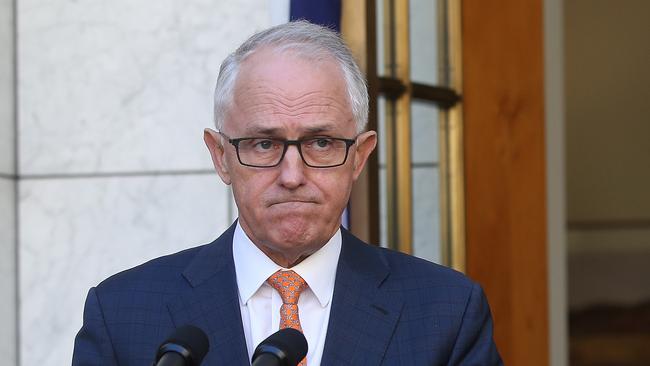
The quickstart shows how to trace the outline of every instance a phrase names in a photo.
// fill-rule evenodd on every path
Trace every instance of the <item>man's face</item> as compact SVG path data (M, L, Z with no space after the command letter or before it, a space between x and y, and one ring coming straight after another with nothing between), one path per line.
M290 146L280 164L271 168L255 168L243 166L238 161L235 148L213 131L207 130L205 137L218 173L224 182L232 186L242 228L258 247L277 263L288 267L294 265L324 245L339 227L341 215L348 201L353 181L357 178L376 142L376 133L367 132L359 136L356 144L351 146L345 165L331 168L312 168L304 165L296 146ZM241 64L234 92L234 101L226 117L222 132L232 138L249 137L263 137L293 140L311 137L331 137L355 139L356 131L345 83L339 66L332 60L319 61L307 60L289 52L281 53L262 48Z

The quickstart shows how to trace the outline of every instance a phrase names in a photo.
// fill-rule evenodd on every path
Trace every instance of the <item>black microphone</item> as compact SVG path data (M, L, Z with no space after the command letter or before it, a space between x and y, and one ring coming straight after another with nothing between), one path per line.
M295 366L306 356L308 349L307 341L304 335L299 331L292 328L284 328L271 335L259 344L255 350L252 360L252 366Z
M209 343L207 335L199 328L191 325L185 325L175 330L170 337L161 344L157 352L155 366L199 366L208 352L209 348Z

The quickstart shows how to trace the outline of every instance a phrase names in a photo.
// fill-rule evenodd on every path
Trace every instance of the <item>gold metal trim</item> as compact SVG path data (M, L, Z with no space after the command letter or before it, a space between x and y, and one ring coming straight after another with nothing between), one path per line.
M449 210L447 214L449 222L449 238L451 245L450 262L447 264L464 273L466 266L465 220L463 136L462 102L449 110L447 118L448 144L448 188ZM462 67L461 0L445 0L447 3L449 68L448 73L450 86L462 95Z
M397 210L397 188L398 184L396 174L396 168L395 125L395 111L396 109L394 101L385 98L385 113L383 126L385 154L385 170L386 200L386 229L388 246L392 249L399 250L398 227L397 218L399 214Z
M450 175L449 156L449 113L445 110L441 110L439 114L440 121L438 126L439 140L439 169L440 189L439 193L440 201L440 224L441 262L445 265L451 265L452 261L452 221L450 216L451 208L451 203L449 179ZM438 29L438 62L440 66L438 75L439 83L445 86L449 86L450 82L449 67L449 35L450 31L448 25L448 2L444 0L437 1Z
M412 254L413 227L412 212L412 183L411 160L411 95L410 72L410 46L409 23L409 1L394 1L394 15L395 25L394 30L395 67L393 76L402 81L407 88L407 92L402 94L395 102L395 124L396 171L397 229L398 249L403 252Z
M368 40L367 25L368 20L366 16L367 8L367 3L364 1L342 1L341 26L341 34L343 38L349 46L362 71L369 75L368 63L369 49L372 49ZM371 196L373 180L371 176L371 171L376 171L367 165L353 186L349 204L350 208L349 215L349 221L350 229L356 236L369 243L375 243L377 239L373 239L373 232L372 225L374 225L375 217L371 208L371 200L376 200L377 198Z

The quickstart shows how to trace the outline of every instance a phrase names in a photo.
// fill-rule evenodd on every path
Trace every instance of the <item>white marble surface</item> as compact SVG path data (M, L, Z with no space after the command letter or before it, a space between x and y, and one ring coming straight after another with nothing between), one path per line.
M212 93L221 60L254 31L267 27L270 21L268 0L208 1L163 0L155 2L127 0L93 1L56 0L52 1L22 0L18 2L19 71L20 169L25 174L209 169L211 165L202 140L202 128L212 125Z
M268 0L269 12L271 21L271 25L275 26L281 24L288 22L290 17L290 0Z
M439 177L439 170L436 168L413 168L412 194L414 198L413 205L413 255L441 264L440 208Z
M14 174L14 139L15 135L14 130L14 71L13 67L14 53L13 11L13 1L7 0L0 0L0 51L0 90L0 173L7 174Z
M0 178L0 292L2 299L0 302L0 334L0 355L2 355L4 364L11 365L15 364L16 356L16 280L15 251L16 247L15 238L15 181L3 178Z
M22 181L20 188L20 290L21 310L20 329L21 335L20 354L23 366L65 365L70 363L74 337L81 325L83 304L88 289L110 275L158 256L212 241L229 225L228 211L229 191L215 175L62 179L37 179Z

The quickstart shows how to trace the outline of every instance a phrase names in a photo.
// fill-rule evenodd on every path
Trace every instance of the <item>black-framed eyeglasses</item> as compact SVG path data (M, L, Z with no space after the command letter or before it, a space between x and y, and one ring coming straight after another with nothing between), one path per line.
M329 137L312 137L295 140L288 140L273 138L259 137L231 138L222 132L218 131L220 135L227 139L229 143L235 147L240 164L251 167L262 168L269 168L278 166L283 159L290 145L296 146L303 161L308 167L317 168L328 168L340 166L345 164L349 153L349 149L356 141L356 139L349 139Z

